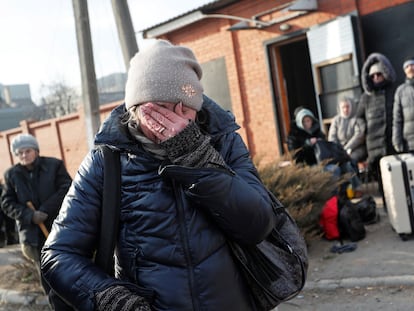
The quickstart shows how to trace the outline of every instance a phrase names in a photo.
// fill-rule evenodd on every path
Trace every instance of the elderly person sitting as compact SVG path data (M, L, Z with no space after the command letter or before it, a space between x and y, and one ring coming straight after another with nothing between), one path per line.
M354 101L348 97L344 97L338 102L337 109L338 113L334 118L328 132L328 140L338 143L345 149L355 163L357 163L365 160L367 156L365 141L365 133L366 125L364 119L355 117L356 111L356 106Z

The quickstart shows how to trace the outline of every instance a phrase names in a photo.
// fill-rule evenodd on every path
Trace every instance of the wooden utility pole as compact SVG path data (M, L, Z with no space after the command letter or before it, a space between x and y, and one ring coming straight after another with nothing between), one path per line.
M98 96L92 44L88 12L87 0L73 0L73 5L75 20L77 40L78 50L80 64L82 87L82 94L84 109L87 134L87 140L89 148L92 149L94 145L94 137L98 130L100 125L99 100Z
M134 30L130 14L128 5L127 0L112 0L112 6L115 18L119 38L124 59L125 67L128 71L130 59L138 52L138 47Z

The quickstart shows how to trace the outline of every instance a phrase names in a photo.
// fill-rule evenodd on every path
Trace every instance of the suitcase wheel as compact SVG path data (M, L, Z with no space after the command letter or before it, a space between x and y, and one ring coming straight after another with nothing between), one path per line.
M407 234L401 233L403 234L399 234L400 237L402 241L407 241L409 239L409 235Z

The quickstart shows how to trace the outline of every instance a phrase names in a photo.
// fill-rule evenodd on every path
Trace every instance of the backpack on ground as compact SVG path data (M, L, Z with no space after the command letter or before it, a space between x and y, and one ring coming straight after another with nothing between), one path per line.
M363 221L362 221L360 213L356 205L346 198L338 197L338 195L334 195L326 202L322 210L320 218L320 225L324 233L324 237L329 240L339 240L342 242L345 238L353 242L358 241L365 238L366 233Z
M361 217L362 222L366 225L373 224L379 221L379 214L377 214L377 211L375 199L370 195L364 195L358 202L354 203L353 203L356 207Z
M322 229L324 233L324 237L329 240L336 240L340 238L340 235L338 227L338 196L334 195L326 201L321 212L319 224Z
M338 199L338 228L340 235L340 239L348 239L353 242L355 242L364 239L366 235L365 227L360 214L356 206L348 199Z

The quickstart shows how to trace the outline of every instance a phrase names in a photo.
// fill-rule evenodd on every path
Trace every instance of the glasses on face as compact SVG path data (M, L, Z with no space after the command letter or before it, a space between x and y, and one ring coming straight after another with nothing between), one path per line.
M376 77L382 77L383 76L382 73L374 73L370 75L371 79L375 78Z

